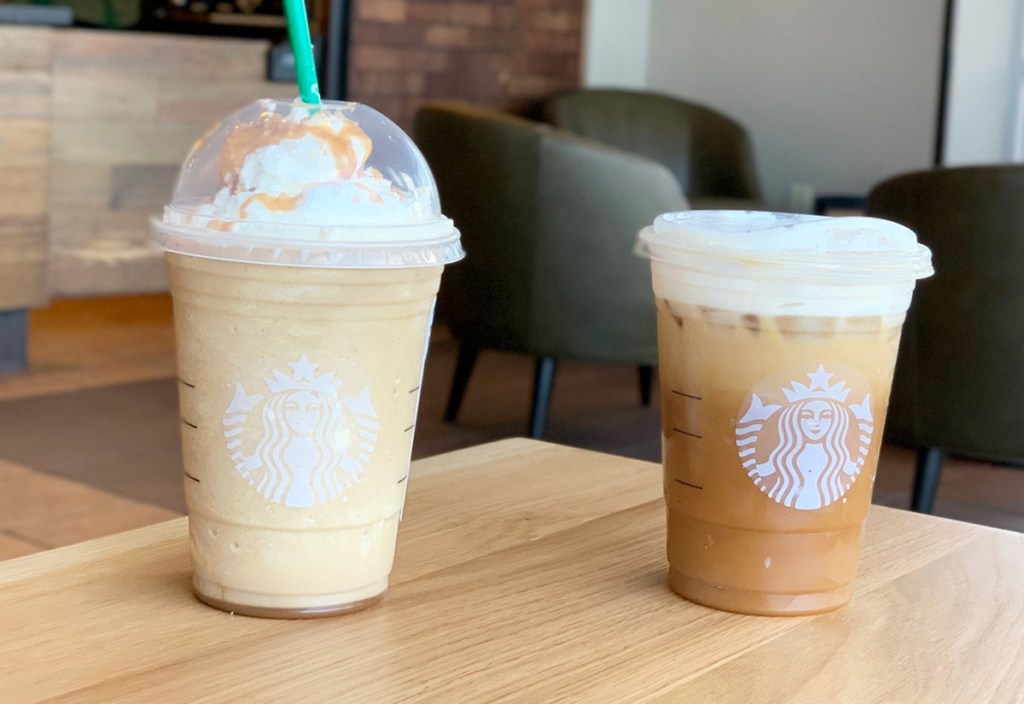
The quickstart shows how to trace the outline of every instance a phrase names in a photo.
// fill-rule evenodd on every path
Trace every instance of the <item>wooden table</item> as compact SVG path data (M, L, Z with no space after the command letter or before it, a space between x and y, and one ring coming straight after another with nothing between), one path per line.
M683 601L666 590L660 470L652 464L524 440L509 440L416 462L391 590L384 603L360 614L312 622L267 621L224 614L197 603L190 594L185 519L178 520L0 564L0 702L444 702L970 702L1024 702L1024 535L875 507L868 523L862 566L851 605L831 615L801 618L747 617L709 610Z

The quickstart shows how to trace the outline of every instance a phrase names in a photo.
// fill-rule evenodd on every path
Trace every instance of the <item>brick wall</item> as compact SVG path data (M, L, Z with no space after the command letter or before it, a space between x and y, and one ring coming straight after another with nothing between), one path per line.
M353 0L348 84L349 98L375 107L409 130L416 110L424 101L442 99L460 100L521 113L529 113L542 98L554 92L579 86L580 76L582 18L585 0Z

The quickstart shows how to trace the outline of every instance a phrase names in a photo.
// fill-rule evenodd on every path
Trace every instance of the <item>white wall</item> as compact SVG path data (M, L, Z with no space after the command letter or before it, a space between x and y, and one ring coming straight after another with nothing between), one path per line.
M952 50L944 148L944 163L949 166L1007 161L1013 157L1013 134L1019 75L1018 41L1024 20L1019 13L1021 2L1017 0L956 0L951 45Z
M594 87L643 88L646 84L648 71L651 0L589 0L587 4L584 55L584 85Z
M648 86L713 106L743 123L751 132L765 195L772 207L786 208L790 187L796 183L810 183L818 194L864 194L879 180L903 171L929 167L933 159L945 0L653 0Z

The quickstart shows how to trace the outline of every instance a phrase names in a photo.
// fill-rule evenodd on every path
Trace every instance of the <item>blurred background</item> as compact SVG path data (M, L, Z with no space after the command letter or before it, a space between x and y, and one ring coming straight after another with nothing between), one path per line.
M19 3L0 0L0 368L0 550L2 559L183 513L171 305L161 255L148 244L148 219L165 204L185 152L212 121L260 97L294 97L293 69L279 0L83 0ZM743 197L763 208L799 212L861 213L877 185L907 172L1016 164L1024 155L1024 0L776 0L316 0L308 4L324 97L368 102L413 134L421 107L442 100L480 108L566 131L659 161L678 174L682 208L701 197L736 197L736 193L699 193L698 150L716 139L680 108L677 127L653 128L664 142L637 146L560 118L552 100L571 91L615 88L628 115L632 94L669 96L739 133L746 179L757 186ZM648 359L567 356L545 383L540 354L517 344L483 350L460 408L448 399L463 339L445 321L457 319L457 296L450 296L435 328L427 367L415 457L527 432L558 442L657 461L661 455L656 383L650 405L641 403ZM1010 469L1024 449L990 449L983 440L944 443L953 431L922 420L926 394L917 388L907 391L879 472L876 501L905 507L931 448L949 449L934 510L942 515L1020 530L1024 527L1024 474ZM1020 223L980 215L957 232L954 242L979 242L976 274L952 294L1001 336L986 365L974 364L970 341L920 329L913 344L945 349L946 385L986 369L1004 392L969 400L990 412L970 422L1004 439L1021 434L1017 413L1000 411L1017 396L1023 346L1012 312L998 307L1019 295L1019 284L988 281L984 255L1019 251ZM628 244L650 213L641 213L618 234ZM901 351L901 368L918 369L917 348ZM954 247L935 261L955 263L968 256ZM1006 185L1003 201L1024 202L1024 194ZM920 231L921 240L938 247L945 235ZM443 192L451 175L435 170ZM598 201L581 198L584 212Z

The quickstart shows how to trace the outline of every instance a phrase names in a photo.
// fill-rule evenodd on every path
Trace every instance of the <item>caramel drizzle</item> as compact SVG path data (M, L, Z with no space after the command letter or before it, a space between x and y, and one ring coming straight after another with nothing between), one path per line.
M312 136L326 144L335 161L339 179L349 179L360 173L372 179L386 184L391 192L401 195L401 191L375 168L363 168L372 149L372 142L363 130L354 122L346 120L339 126L325 120L297 123L275 114L270 114L265 121L259 124L240 125L228 136L222 154L220 173L223 182L230 182L240 170L245 159L252 151L288 140ZM270 211L286 212L295 210L303 196L301 192L293 195L287 194L255 193L244 201L239 211L240 218L247 218L252 207L257 204ZM384 198L380 191L366 184L355 183L368 201L377 204L383 204ZM214 221L209 224L214 229L229 229L226 222Z
M340 129L325 120L298 123L272 113L265 121L258 124L239 125L228 137L223 150L219 173L223 181L231 174L238 173L246 156L255 150L287 140L298 139L308 135L317 138L326 144L335 161L340 179L350 179L364 164L372 149L372 142L363 130L355 123L347 120L341 123Z
M249 216L249 210L253 204L257 203L263 206L266 210L280 212L293 211L297 206L302 197L302 192L296 195L259 193L253 195L244 202L240 208L240 217L244 219Z

